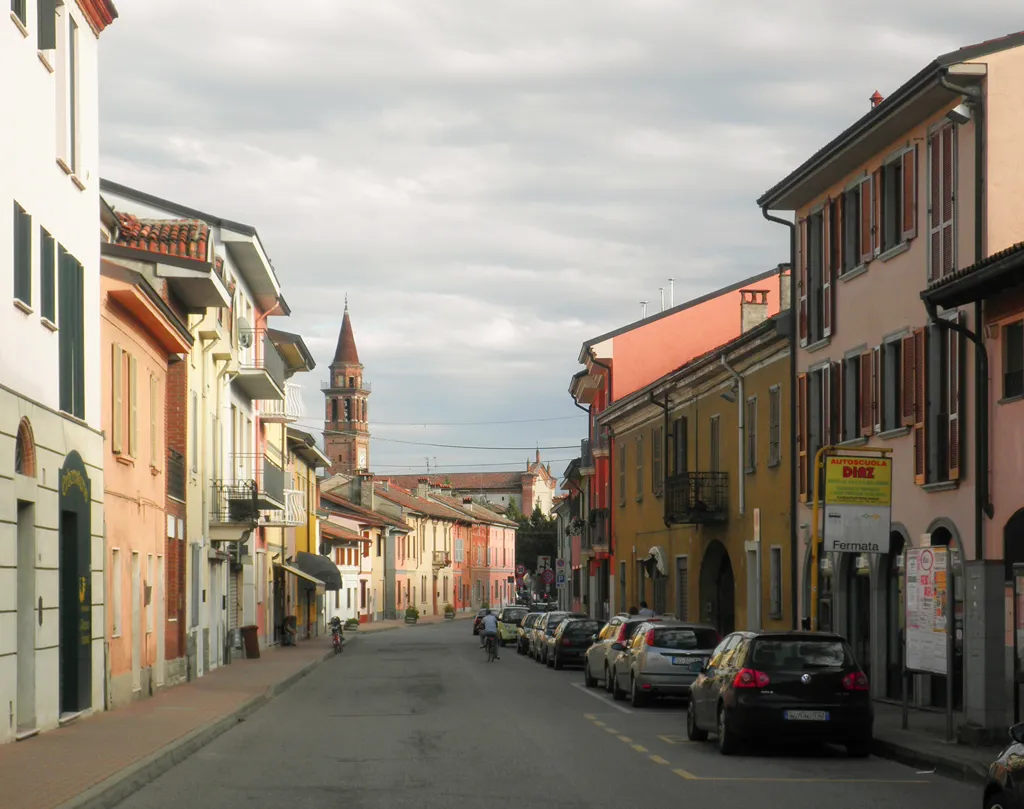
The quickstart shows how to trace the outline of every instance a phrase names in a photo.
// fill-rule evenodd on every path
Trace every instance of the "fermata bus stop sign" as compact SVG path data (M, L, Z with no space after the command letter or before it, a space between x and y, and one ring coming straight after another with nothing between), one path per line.
M865 457L834 455L825 458L825 504L823 551L828 552L869 553L888 553L890 548L892 459L888 457Z

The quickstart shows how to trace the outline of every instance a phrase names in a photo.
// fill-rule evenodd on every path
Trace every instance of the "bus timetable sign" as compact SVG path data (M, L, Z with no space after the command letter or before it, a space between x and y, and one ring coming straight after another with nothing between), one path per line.
M872 553L888 553L891 513L892 459L887 457L828 456L825 463L825 490L823 551L829 552Z

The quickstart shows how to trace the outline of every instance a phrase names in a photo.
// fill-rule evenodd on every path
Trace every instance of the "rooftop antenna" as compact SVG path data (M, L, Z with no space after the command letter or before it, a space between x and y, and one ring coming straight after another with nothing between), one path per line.
M664 287L660 287L659 289L661 305L661 311L664 312L665 308L665 292Z
M642 308L642 319L646 319L647 315L647 309L648 301L639 301Z
M674 278L669 278L670 300L669 304L670 308L674 307Z
M428 475L430 474L430 459L429 457L425 457L426 466L426 470Z

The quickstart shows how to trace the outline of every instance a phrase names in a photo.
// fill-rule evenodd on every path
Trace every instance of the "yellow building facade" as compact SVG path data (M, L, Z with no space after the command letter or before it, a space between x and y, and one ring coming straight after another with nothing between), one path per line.
M612 433L612 520L616 603L621 610L645 602L658 613L715 626L723 635L737 629L786 629L794 627L790 510L791 470L789 461L790 359L787 314L757 324L736 339L615 403L599 419Z

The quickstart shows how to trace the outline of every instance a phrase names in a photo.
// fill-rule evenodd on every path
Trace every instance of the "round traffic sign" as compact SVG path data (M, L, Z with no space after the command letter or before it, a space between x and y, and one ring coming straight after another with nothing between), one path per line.
M542 581L546 584L550 584L554 582L555 576L554 571L549 568L544 570L542 576Z
M516 567L516 571L517 575L522 576L525 574L526 570L525 565L519 563Z
M933 554L931 550L925 549L921 555L920 563L923 570L927 572L932 569L934 562Z

